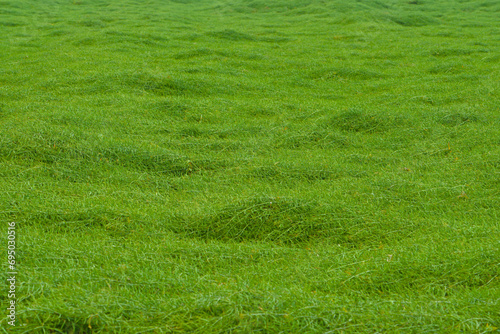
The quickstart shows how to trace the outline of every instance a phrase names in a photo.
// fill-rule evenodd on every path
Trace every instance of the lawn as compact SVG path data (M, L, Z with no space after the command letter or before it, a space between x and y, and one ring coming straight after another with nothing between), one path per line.
M10 277L7 259L8 222L16 222L16 326L8 324L9 284L0 285L0 333L479 333L498 332L500 323L500 2L491 0L107 0L1 0L0 9L0 204L3 282Z

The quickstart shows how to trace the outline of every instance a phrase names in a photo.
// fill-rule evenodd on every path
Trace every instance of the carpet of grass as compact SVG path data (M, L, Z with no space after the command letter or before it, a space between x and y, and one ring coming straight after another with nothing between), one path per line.
M0 319L1 333L332 333L389 332L487 333L500 329L500 47L499 2L486 0L365 0L359 1L337 0L217 0L126 1L79 0L1 0L0 7L0 216L7 232L7 222L17 221L18 292L17 327L8 326L6 316ZM0 286L0 308L7 306L7 285ZM7 279L6 260L0 278ZM0 233L2 244L6 245L7 233Z

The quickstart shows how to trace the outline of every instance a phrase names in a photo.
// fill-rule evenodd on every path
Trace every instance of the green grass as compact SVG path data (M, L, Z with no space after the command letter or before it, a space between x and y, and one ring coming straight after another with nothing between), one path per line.
M11 327L2 315L0 333L368 333L385 332L488 333L500 329L500 47L499 2L484 0L361 0L291 0L287 1L235 0L108 1L92 0L4 0L0 2L0 215L6 233L0 233L3 245L7 245L7 222L17 221L17 327ZM7 308L7 284L0 289L0 309ZM7 260L0 276L7 280Z

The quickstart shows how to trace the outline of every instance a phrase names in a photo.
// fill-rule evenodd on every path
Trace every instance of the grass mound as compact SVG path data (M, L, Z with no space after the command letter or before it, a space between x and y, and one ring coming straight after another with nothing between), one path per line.
M239 32L231 29L227 29L222 31L217 31L209 33L209 36L212 36L217 38L229 40L234 41L252 41L256 39L252 36L248 34Z
M462 125L468 123L472 123L481 121L479 116L472 113L460 112L454 112L446 115L437 120L439 121L438 122L446 126L448 126L452 127Z
M405 222L398 223L378 222L370 221L358 213L354 212L347 208L321 204L316 202L305 202L300 200L275 197L255 198L228 206L212 214L201 216L178 217L174 219L175 223L174 231L187 236L207 240L218 240L226 242L250 242L254 241L267 242L288 246L321 242L328 242L334 244L341 244L350 248L356 248L369 244L375 244L386 241L391 238L401 239L416 227Z
M309 78L317 80L365 80L376 79L384 76L380 73L367 69L349 68L330 68L317 70L313 71L309 74Z
M333 227L323 212L316 203L306 203L301 201L274 197L267 198L257 198L231 205L211 215L199 218L192 217L185 220L184 233L204 239L211 239L240 242L247 241L255 241L274 242L280 244L293 244L303 242L326 235L327 229Z
M251 176L262 179L267 179L271 181L279 180L283 182L294 180L305 181L313 181L333 179L340 176L333 171L324 169L314 169L302 167L303 168L283 168L276 166L268 166L264 167L260 167L256 168L251 171Z
M123 78L124 82L131 88L137 90L152 93L159 96L180 95L199 93L203 92L200 82L196 83L192 83L185 80L171 78L170 76L166 76L146 74L134 74L132 75L124 75Z
M308 147L325 148L345 148L349 146L350 142L348 138L338 133L324 129L311 130L313 131L288 134L278 137L274 145L276 148L299 149Z
M355 109L351 109L329 118L318 124L325 128L330 128L348 132L357 132L374 133L387 131L393 128L399 127L405 123L405 121L402 117L386 115L382 114L365 112L365 111Z
M428 15L418 14L407 14L405 15L395 15L389 18L391 21L402 26L407 27L420 27L430 25L439 24L439 21L433 18Z

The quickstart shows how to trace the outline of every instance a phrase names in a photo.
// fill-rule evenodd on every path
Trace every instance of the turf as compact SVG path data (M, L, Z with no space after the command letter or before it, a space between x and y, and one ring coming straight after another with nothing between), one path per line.
M1 0L0 13L0 215L6 233L0 233L4 246L7 242L7 222L17 221L17 325L13 328L2 315L0 332L15 333L317 333L403 332L474 333L496 332L500 326L500 56L500 2L484 0L331 0L217 0L126 1L74 0ZM0 306L7 308L7 285L1 285ZM6 260L1 276L7 278Z

